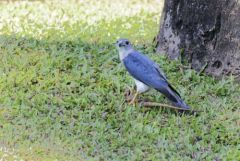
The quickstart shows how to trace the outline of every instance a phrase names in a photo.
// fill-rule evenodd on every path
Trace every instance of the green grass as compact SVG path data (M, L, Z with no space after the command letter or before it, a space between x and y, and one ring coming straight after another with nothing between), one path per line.
M220 80L201 74L189 69L180 70L181 65L180 61L169 61L165 56L155 54L152 41L158 32L162 2L156 0L144 1L133 1L123 0L115 2L106 0L92 1L88 0L83 2L66 1L0 2L0 141L0 158L8 160L20 159L27 160L220 160L240 160L240 154L240 95L240 85L230 77ZM196 110L203 110L198 116L192 115L180 115L175 111L169 109L132 107L124 102L124 91L128 86L132 86L133 82L119 62L117 50L112 44L118 37L127 37L133 41L137 49L143 52L159 63L167 75L171 83L175 86L186 102ZM141 96L158 102L168 103L166 99L154 90Z

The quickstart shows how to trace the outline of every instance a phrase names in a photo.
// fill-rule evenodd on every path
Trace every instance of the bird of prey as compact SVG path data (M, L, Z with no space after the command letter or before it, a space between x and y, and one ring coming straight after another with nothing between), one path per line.
M174 106L184 109L190 109L190 108L181 98L179 93L171 86L162 70L161 70L157 64L148 57L137 51L133 48L129 40L127 39L119 39L116 43L117 48L119 52L119 56L121 61L127 70L128 72L133 78L135 82L137 89L137 91L130 103L130 104L134 104L136 98L138 94L148 91L151 88L153 88L160 92L164 95L171 101Z

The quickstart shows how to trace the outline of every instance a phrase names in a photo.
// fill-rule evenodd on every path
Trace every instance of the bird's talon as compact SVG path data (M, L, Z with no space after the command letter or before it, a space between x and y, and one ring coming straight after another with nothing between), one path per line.
M128 104L135 107L136 105L136 103L131 103L131 102Z
M126 102L130 102L131 101L133 97L132 92L130 88L127 88L124 93L125 98Z

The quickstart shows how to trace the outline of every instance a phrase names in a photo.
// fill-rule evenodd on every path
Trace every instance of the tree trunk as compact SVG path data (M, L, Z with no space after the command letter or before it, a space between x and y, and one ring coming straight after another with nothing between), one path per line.
M194 69L199 70L205 69L206 73L219 77L219 76L232 74L240 78L240 0L165 0L164 8L160 28L160 32L158 35L157 51L161 53L166 53L172 59L176 59L181 56L187 59Z

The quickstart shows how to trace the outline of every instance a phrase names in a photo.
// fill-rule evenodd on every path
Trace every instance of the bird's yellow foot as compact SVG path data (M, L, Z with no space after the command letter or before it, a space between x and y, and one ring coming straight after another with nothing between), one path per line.
M133 98L134 89L131 89L129 86L126 90L125 88L124 97L125 95L125 99L128 103L129 101L130 103Z
M136 105L136 100L132 100L128 103L131 105Z
M137 91L133 98L129 104L132 105L136 105L137 95L138 97L138 93Z

